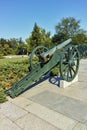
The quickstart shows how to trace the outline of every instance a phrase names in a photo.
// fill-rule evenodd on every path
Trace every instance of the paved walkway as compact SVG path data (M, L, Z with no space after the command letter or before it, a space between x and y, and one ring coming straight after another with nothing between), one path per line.
M79 81L73 84L69 87L64 89L63 88L59 88L57 85L58 82L55 81L54 84L51 83L47 80L43 82L38 85L27 91L21 95L14 99L10 99L12 98L8 97L9 100L6 103L0 104L0 130L87 130L87 60L81 60L80 64L79 75ZM50 80L55 80L53 79L52 79Z

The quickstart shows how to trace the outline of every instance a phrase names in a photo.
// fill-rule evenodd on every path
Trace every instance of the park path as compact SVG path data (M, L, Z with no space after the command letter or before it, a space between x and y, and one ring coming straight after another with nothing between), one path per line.
M87 60L84 60L84 59L80 61L80 66L78 75L79 77L79 81L64 89L63 88L59 88L57 84L58 83L57 81L53 84L49 82L49 79L48 79L34 87L29 90L25 92L21 95L13 99L12 100L9 96L8 99L8 101L2 104L0 104L0 130L87 130ZM53 79L51 80L55 80L57 79Z

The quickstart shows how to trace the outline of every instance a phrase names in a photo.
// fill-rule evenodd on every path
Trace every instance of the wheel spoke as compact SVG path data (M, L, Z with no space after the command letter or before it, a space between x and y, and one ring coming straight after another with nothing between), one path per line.
M62 64L62 69L64 73L68 67L67 63L66 65Z
M74 52L74 48L72 46L72 51L70 51L70 58L71 60L74 56L73 54Z
M70 72L71 79L73 77L71 68L69 66Z
M76 72L72 66L71 69L74 73L75 75Z
M69 67L67 70L67 81L69 78Z

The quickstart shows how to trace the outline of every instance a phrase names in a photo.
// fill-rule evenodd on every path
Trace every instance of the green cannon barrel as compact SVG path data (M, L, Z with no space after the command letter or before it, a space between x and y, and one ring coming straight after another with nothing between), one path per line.
M71 38L67 40L58 45L51 49L46 52L41 53L40 55L43 59L47 57L49 57L54 54L55 51L59 49L61 49L67 45L73 40Z

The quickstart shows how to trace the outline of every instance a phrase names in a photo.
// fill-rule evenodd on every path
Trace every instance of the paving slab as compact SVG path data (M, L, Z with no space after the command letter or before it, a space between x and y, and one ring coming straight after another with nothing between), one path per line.
M85 102L80 101L72 98L69 98L65 96L51 92L47 91L45 91L37 95L30 98L31 100L38 103L51 109L58 112L63 114L68 117L74 119L83 123L84 122L87 120L87 103Z
M75 99L81 100L82 101L86 101L87 103L87 82L77 82L68 87L64 89L60 88L56 85L50 84L50 83L46 85L48 85L47 88L50 92L55 92L53 93L61 94L66 96L71 97Z
M66 92L67 95L76 99L78 99L82 101L86 101L87 103L87 82L78 82L74 84L70 87L71 88L67 90L69 91Z
M85 124L86 124L87 127L87 120Z
M19 127L13 122L7 118L5 118L1 120L0 123L0 130L23 130Z
M87 59L83 60L81 60L80 63L79 72L77 73L82 73L83 72L84 74L86 70L87 72Z
M36 103L34 103L32 104L28 106L27 105L25 109L31 113L32 113L38 117L48 122L54 126L61 130L72 130L75 126L77 123L78 122L65 116L59 113L48 108Z
M53 126L47 122L37 117L32 114L28 114L22 117L22 118L17 120L16 123L16 124L22 128L24 130L61 130Z
M79 123L78 123L73 130L87 130L87 125Z
M81 72L79 72L78 81L81 82L86 82L87 84L87 73L86 69L83 73L83 71Z
M66 96L71 97L75 99L76 99L87 102L87 83L85 82L77 82L73 84L69 87L63 90L58 90L58 88L54 89L56 88L51 87L49 91L54 92L60 94L62 94Z
M4 114L0 112L0 120L4 119L6 117L3 115Z
M48 88L43 86L47 86L47 82L44 81L35 86L31 89L28 90L22 94L20 95L26 98L28 98L37 94L46 90ZM49 82L48 81L48 83L49 83Z
M1 113L5 116L12 120L13 121L19 118L20 118L28 113L28 112L13 104L9 102L5 102L7 103L3 103L1 106L0 113Z
M13 100L11 102L16 105L22 108L26 108L24 107L33 103L33 102L29 100L28 99L21 96L20 96L18 97L17 97Z

